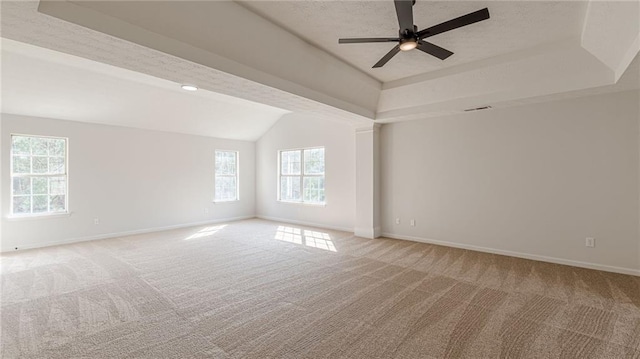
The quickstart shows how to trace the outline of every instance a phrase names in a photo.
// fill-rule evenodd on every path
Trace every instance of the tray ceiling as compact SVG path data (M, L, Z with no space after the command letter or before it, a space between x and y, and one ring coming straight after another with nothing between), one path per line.
M587 1L417 1L414 7L414 20L419 30L488 6L491 16L489 20L474 24L432 37L430 41L453 52L454 56L442 61L418 51L400 53L381 69L370 68L394 46L387 43L338 45L338 37L392 37L397 35L398 27L393 1L382 1L240 1L242 5L276 23L312 44L325 50L381 81L386 82L476 61L554 42L562 39L580 36L587 6Z
M433 37L433 42L456 52L444 63L420 52L401 53L382 69L372 70L371 66L389 49L379 44L337 45L338 37L365 36L392 36L397 26L391 0L370 2L354 1L292 1L288 2L180 1L87 1L2 2L2 37L63 52L175 82L196 82L201 88L296 112L349 123L355 126L371 126L371 121L392 122L461 112L468 108L520 103L527 100L560 98L565 93L579 94L591 89L615 84L640 48L638 2L530 1L461 1L435 2L417 0L415 20L418 26L425 27L486 7L490 8L492 19Z

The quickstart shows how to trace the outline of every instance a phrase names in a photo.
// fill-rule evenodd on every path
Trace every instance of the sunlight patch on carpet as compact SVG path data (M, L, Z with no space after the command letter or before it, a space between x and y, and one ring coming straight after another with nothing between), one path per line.
M228 225L223 225L207 227L206 227L191 235L185 238L184 240L190 240L205 237L211 236L220 230L226 227Z
M297 244L305 245L309 247L317 248L333 252L338 252L328 233L309 230L303 230L299 228L284 226L279 226L276 232L274 239L286 242Z

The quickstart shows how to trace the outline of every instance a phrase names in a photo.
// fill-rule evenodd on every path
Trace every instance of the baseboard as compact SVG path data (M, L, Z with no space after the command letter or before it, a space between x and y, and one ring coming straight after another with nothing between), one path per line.
M175 229L198 226L210 224L217 224L225 222L230 222L248 219L255 218L255 214L248 216L243 216L195 222L166 226L119 232L115 232L90 236L79 237L56 241L34 244L20 245L18 250L22 250L46 247L88 241L126 236L149 233ZM0 252L4 253L5 252L16 251L15 246L1 246Z
M216 224L256 218L285 223L337 230L352 233L354 229L316 223L259 215L251 215L249 216L243 216L187 223L175 225L120 232L116 232L91 236L80 237L63 240L34 244L20 245L19 250L31 249L59 245L117 237L156 232L175 229L197 226L209 224ZM491 248L458 243L412 236L401 235L383 232L381 236L389 238L433 244L482 252L508 256L553 263L591 269L630 275L640 276L640 270L629 268L611 266L592 263L538 255ZM0 252L4 252L15 251L14 247L6 247L4 246L0 248Z
M353 233L353 228L340 227L336 226L332 226L324 224L309 222L294 220L269 216L259 215L254 216L258 218L272 221L293 224L321 228L329 229Z
M592 263L545 256L497 249L445 241L429 239L420 237L401 235L390 233L382 233L383 237L426 243L470 250L494 254L509 256L545 262L597 270L637 276L640 276L640 270L629 268L611 266Z
M367 238L371 239L380 237L381 235L381 228L379 227L370 227L368 228L355 228L354 231L354 235L358 237Z

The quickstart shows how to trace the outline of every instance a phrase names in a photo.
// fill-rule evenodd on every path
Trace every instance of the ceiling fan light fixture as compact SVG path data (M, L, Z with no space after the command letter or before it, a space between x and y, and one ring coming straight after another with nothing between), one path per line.
M407 51L415 49L417 46L417 42L413 39L409 39L400 43L399 47L401 51Z

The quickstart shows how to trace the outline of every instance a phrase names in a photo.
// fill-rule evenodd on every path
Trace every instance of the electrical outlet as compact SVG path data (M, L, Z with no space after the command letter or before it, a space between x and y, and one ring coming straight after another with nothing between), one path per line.
M209 213L209 208L205 207L204 209L204 213L207 214Z
M410 220L410 225L413 226L415 226L415 220L413 219Z
M585 242L585 246L588 247L595 247L595 238L587 237Z
M396 218L395 220L395 224L398 225L400 225L401 221L400 218Z
M95 217L97 218L94 218L94 225L99 225L100 223L100 222L99 218Z

